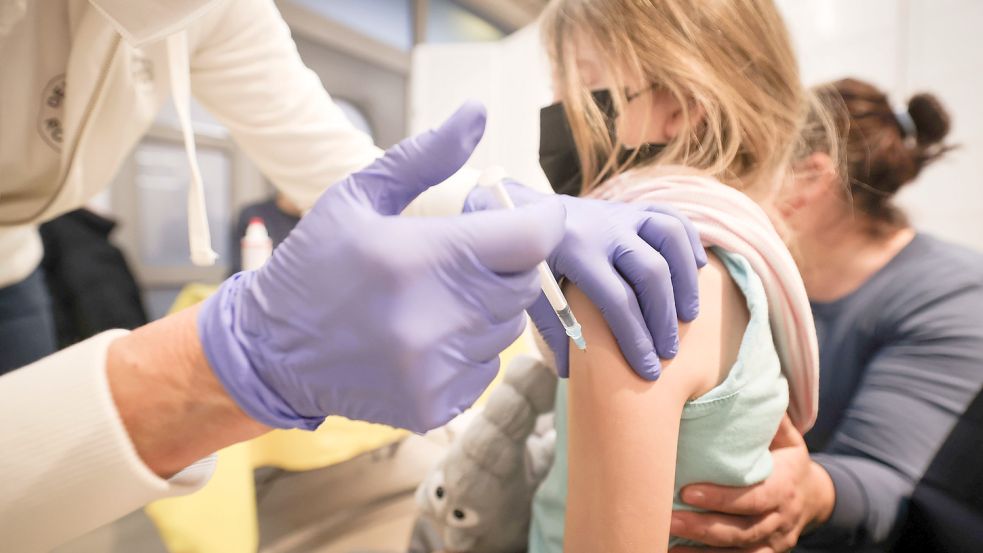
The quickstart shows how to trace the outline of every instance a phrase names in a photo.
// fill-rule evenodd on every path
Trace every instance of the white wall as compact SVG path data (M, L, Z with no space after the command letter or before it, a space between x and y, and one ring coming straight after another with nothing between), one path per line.
M489 110L485 136L468 163L479 170L492 165L502 165L511 177L533 187L549 191L549 185L538 164L539 108L550 103L552 95L549 82L549 69L545 54L539 45L539 36L534 27L528 27L497 42L458 44L431 44L418 46L414 51L410 91L410 132L415 133L437 125L454 111L465 99L475 99L483 102Z
M947 105L955 121L951 139L962 147L925 171L920 179L901 194L900 201L919 228L983 251L983 100L983 0L776 0L784 14L797 48L805 83L812 84L846 76L868 80L884 88L900 107L913 92L932 91ZM489 108L489 125L486 137L471 163L477 167L500 163L515 177L534 186L547 186L537 163L538 133L538 108L550 102L548 71L535 29L530 27L497 43L458 45L427 45L414 51L411 91L411 129L413 133L438 123L468 96L485 101Z
M778 0L795 42L805 83L813 84L848 76L870 81L884 89L901 110L912 94L924 91L935 93L949 110L955 123L949 140L962 146L926 171L900 194L899 201L919 228L983 251L983 103L980 99L983 88L983 1L970 0Z

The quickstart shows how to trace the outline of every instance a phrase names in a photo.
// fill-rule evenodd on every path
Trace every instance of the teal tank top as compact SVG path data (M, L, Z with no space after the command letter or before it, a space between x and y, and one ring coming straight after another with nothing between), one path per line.
M766 295L762 283L744 257L714 248L714 252L721 260L746 299L750 317L736 360L725 380L702 396L686 403L682 413L678 444L673 503L674 510L696 510L680 501L679 491L686 484L707 482L730 486L748 486L764 480L772 472L772 460L768 449L788 405L788 390L771 333ZM529 542L529 553L562 553L567 484L567 393L565 380L559 380L555 409L556 453L554 464L535 496ZM673 537L669 542L670 547L686 542Z

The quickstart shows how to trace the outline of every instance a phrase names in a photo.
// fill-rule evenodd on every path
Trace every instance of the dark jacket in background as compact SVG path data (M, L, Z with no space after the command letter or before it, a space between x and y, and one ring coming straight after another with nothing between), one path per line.
M64 347L109 329L118 328L132 329L147 323L147 316L142 303L139 289L121 251L108 240L116 222L84 209L80 209L65 214L40 226L40 232L44 247L43 267L52 302L52 307L59 347Z
M976 553L983 550L983 444L983 393L980 392L949 435L915 489L911 500L908 517L893 553L939 552L954 553Z

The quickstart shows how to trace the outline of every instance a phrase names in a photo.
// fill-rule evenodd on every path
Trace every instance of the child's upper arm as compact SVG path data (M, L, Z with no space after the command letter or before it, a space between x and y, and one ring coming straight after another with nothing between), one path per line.
M643 381L631 370L601 314L579 290L571 287L565 294L583 326L588 349L585 353L571 348L569 395L569 467L565 543L565 552L657 551L667 546L679 423L684 403L716 386L726 375L736 356L747 320L746 302L718 259L714 258L700 273L701 315L694 323L680 325L680 350L675 360L664 361L662 377L656 382Z

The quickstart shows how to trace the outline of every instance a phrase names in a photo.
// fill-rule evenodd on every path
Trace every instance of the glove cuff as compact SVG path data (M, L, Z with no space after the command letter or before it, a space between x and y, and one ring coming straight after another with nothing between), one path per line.
M254 277L253 271L245 271L232 276L223 283L217 292L204 302L198 316L197 325L204 352L215 375L232 398L251 418L269 426L279 428L298 428L313 430L323 422L323 417L307 417L299 415L263 378L265 370L280 370L265 363L257 348L251 348L250 344L264 342L265 336L247 335L240 323L243 316L242 297Z

